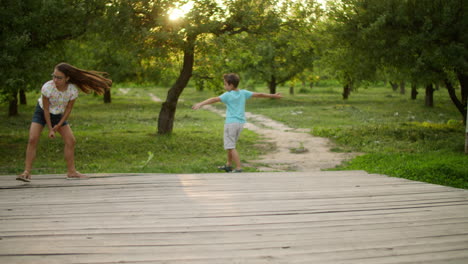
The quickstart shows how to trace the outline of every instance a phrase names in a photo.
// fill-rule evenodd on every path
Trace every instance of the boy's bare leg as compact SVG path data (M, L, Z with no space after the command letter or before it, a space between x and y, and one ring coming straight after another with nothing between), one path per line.
M232 165L232 158L231 151L229 148L227 151L227 159L226 166L231 167Z
M228 152L228 165L232 165L230 164L235 163L236 167L236 170L241 170L241 164L239 155L236 149L229 149Z

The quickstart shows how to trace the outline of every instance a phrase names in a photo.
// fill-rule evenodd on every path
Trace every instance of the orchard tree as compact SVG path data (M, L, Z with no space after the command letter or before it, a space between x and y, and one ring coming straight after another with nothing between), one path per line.
M183 17L172 21L165 17L158 19L162 23L151 30L155 35L155 43L174 50L179 51L183 54L182 64L179 76L167 93L166 101L162 105L158 120L158 134L170 134L173 129L174 118L179 97L188 83L193 73L195 58L195 53L200 42L206 40L206 36L216 37L226 35L234 35L243 32L256 31L263 26L276 17L274 6L274 1L238 0L234 1L224 1L221 5L218 1L210 0L191 1L193 5L190 11ZM186 3L181 1L178 3Z
M193 76L195 83L196 89L200 91L206 89L214 91L223 91L224 89L223 82L221 77L222 73L235 72L242 72L242 65L237 63L236 58L244 51L239 48L240 42L238 42L239 38L247 34L245 31L234 36L226 34L217 36L209 35L200 36L203 41L199 41L195 52L198 56L195 57Z
M316 45L316 40L319 36L316 33L316 23L322 16L323 11L320 6L314 1L285 1L277 6L278 14L277 20L275 21L258 34L252 33L242 40L242 46L246 52L241 53L242 59L241 63L246 65L246 70L263 81L267 83L270 93L276 93L277 86L291 80L306 69L311 68L314 62L317 58Z
M152 39L151 31L157 24L157 19L166 15L163 7L169 6L170 1L165 2L124 0L108 0L103 16L90 25L88 33L77 39L67 43L67 51L66 55L69 60L85 67L108 72L115 83L120 82L133 82L137 83L148 82L159 82L162 78L162 72L171 62L166 49L154 47L152 42L147 41ZM111 94L108 90L104 96L104 102L110 103Z
M62 59L64 41L76 38L86 32L91 21L102 14L106 2L99 0L73 0L51 1L21 0L2 0L0 11L0 41L0 100L9 102L9 116L18 115L17 94L20 89L36 89L52 71L52 67Z
M444 82L454 104L465 121L468 90L468 33L466 29L468 25L468 7L463 0L410 0L406 1L396 0L381 1L363 0L341 0L330 11L334 31L332 36L339 41L345 42L349 50L349 55L357 54L367 60L369 68L393 67L409 73L411 82L424 83L426 87L427 99L431 99L432 83ZM459 83L460 87L460 98L456 94L456 87Z
M321 53L320 63L330 75L339 81L343 88L342 97L344 100L348 99L352 91L356 90L360 86L366 81L370 81L375 79L376 69L365 57L352 50L352 48L341 43L331 46L329 42L328 46L322 46L323 49Z
M320 40L320 63L330 75L337 79L343 85L343 91L342 95L343 99L348 99L351 92L361 86L364 81L374 81L381 65L379 51L372 47L373 42L363 38L361 15L367 13L356 7L354 1L344 1L330 2L328 6L328 17L320 26L322 38ZM374 35L372 39L378 40L379 35ZM363 47L364 43L369 46Z
M260 81L266 83L271 93L276 93L277 86L290 80L307 69L311 69L316 57L315 39L319 36L315 31L315 25L323 11L315 1L283 1L271 7L277 15L269 18L268 22L253 30L249 30L234 36L211 38L209 42L211 51L210 55L203 53L202 60L206 62L198 68L198 72L216 72L222 69L228 71L241 73L244 81ZM212 82L212 76L205 82Z

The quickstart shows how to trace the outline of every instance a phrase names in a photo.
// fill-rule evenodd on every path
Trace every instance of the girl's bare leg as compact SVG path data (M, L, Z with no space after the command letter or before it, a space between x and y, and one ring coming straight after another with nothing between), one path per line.
M36 157L37 146L40 138L41 133L44 127L40 124L38 123L32 122L30 128L28 143L26 151L25 168L23 173L17 178L18 180L31 179L31 174L33 163Z
M64 154L67 165L67 177L70 178L86 178L88 177L78 172L75 167L74 158L74 152L76 141L72 131L69 125L66 125L61 127L58 131L61 135L64 141Z

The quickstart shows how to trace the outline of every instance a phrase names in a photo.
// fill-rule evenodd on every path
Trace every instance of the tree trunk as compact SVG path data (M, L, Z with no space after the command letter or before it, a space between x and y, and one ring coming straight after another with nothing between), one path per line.
M462 73L457 73L457 75L461 88L461 99L462 105L463 103L465 107L467 106L468 92L468 75L466 75Z
M463 119L465 123L467 119L467 115L466 104L463 104L457 97L456 92L452 84L449 80L445 79L444 82L448 91L450 97L457 109L461 114L463 118Z
M9 103L9 107L8 116L17 116L18 114L18 102L17 91L16 91L12 93L11 92Z
M465 120L466 129L465 140L465 154L468 154L468 109L467 111L467 115L466 113L467 118L463 119Z
M460 73L457 76L459 80L461 88L462 103L462 107L466 108L467 109L466 113L464 110L465 115L464 119L466 127L465 142L465 154L468 154L468 104L467 100L468 94L468 76Z
M294 95L294 86L290 86L289 91L289 93L290 95Z
M27 103L26 95L24 89L20 89L19 91L20 103L22 105L26 105Z
M417 89L417 85L413 83L411 85L411 98L412 100L416 100L417 98L418 93Z
M182 69L177 80L168 92L166 100L162 105L159 116L158 121L158 134L163 135L172 133L176 109L179 97L182 92L188 83L192 75L194 62L194 44L197 36L192 36L187 39L187 46L184 50L184 56Z
M105 91L103 101L104 99L104 103L111 103L111 89Z
M390 81L391 82L389 82L391 86L393 91L396 92L398 88L398 83Z
M425 96L425 106L429 107L433 107L434 105L434 100L433 96L434 92L434 89L432 84L428 84L426 87Z
M467 131L465 137L465 154L468 154L468 125L467 127Z
M400 88L400 94L404 95L406 91L405 90L405 82L403 81L401 81L399 86Z
M268 84L270 92L270 94L275 94L276 92L276 87L277 85L275 76L271 76L271 79Z
M343 87L343 93L342 95L344 100L347 100L349 97L351 90L351 86L349 83L347 84Z

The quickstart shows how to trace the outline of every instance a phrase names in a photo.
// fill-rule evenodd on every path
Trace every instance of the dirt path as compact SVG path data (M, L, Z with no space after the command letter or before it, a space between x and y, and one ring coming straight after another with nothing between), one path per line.
M342 162L355 156L355 154L345 153L337 153L329 151L332 145L328 139L319 137L315 137L310 134L308 130L291 128L281 123L268 118L264 116L245 112L248 122L244 127L263 136L267 141L276 145L276 150L260 157L260 159L249 161L252 164L263 164L267 166L254 166L261 171L311 171L329 168L333 168L342 163ZM220 110L212 106L208 105L203 108L218 114L224 116L224 110Z
M267 142L272 143L276 146L275 150L267 154L262 156L257 160L251 160L247 166L253 166L262 171L313 171L335 167L344 161L356 156L356 154L331 152L329 148L333 147L328 139L319 137L315 137L310 134L308 130L291 128L281 123L268 118L264 116L245 112L248 122L245 126L245 128L253 131L263 136ZM226 111L215 108L208 104L202 108L224 116ZM150 98L156 102L162 102L159 98L153 94L149 94Z

